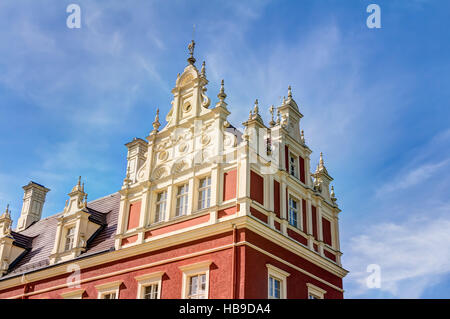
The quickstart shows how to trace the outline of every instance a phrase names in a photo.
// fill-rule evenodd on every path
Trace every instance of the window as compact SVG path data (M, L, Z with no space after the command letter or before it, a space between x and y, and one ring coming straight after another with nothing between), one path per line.
M119 299L119 289L122 282L121 280L117 281L116 281L98 285L95 286L98 292L98 299Z
M144 299L158 299L158 284L150 284L152 285L145 286L144 289Z
M181 216L186 214L187 213L188 203L188 191L189 187L187 183L183 185L178 187L176 199L176 210L175 215L177 216Z
M270 264L266 264L268 271L268 299L287 299L287 277L291 275L289 273Z
M320 288L310 283L307 283L308 293L308 299L324 299L324 295L326 294L326 290Z
M281 281L278 279L272 276L269 276L269 298L272 299L280 299L281 297Z
M199 180L199 191L198 208L199 210L203 209L208 208L210 207L211 187L211 177L205 177L205 178Z
M204 273L205 274L200 274L192 276L189 277L189 288L188 299L206 299L206 274Z
M110 293L106 293L102 294L102 298L100 299L117 299L116 297L116 293L114 292Z
M157 194L156 208L155 221L155 222L159 222L164 220L165 216L167 199L167 191L162 191Z
M294 154L290 153L289 158L289 171L291 175L297 177L297 169L298 165L297 162L297 158Z
M289 197L289 213L288 220L289 224L295 227L297 227L298 223L298 202L294 199L291 197Z
M78 290L74 290L63 293L61 293L61 297L64 299L82 299L85 289L76 289Z
M161 293L162 277L164 274L163 270L155 273L145 274L134 278L138 281L138 290L137 299L160 299Z
M64 251L69 251L72 249L74 241L75 227L71 227L67 229L66 237L65 238L65 242Z
M182 297L184 299L208 299L209 295L209 271L212 261L203 261L205 262L194 263L196 264L187 265L179 267L183 274Z

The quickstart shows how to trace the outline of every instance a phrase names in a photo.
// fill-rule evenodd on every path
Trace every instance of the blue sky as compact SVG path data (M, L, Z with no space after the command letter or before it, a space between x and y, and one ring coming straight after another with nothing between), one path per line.
M289 84L304 116L301 125L312 151L312 167L316 165L320 151L324 152L325 163L332 176L341 210L341 240L344 267L351 273L343 280L347 298L450 298L450 81L450 23L448 19L450 5L447 1L405 0L375 1L160 1L2 0L0 6L0 208L10 203L15 222L20 213L24 185L33 180L51 188L44 209L44 217L62 211L68 192L82 174L90 200L118 191L125 174L126 150L124 144L136 136L144 137L150 132L156 108L160 107L163 119L170 108L171 92L177 74L186 66L186 46L192 35L192 24L196 25L196 63L205 59L209 84L207 93L215 104L220 81L224 77L231 122L238 126L246 119L256 97L267 121L269 105L278 105ZM82 29L68 29L66 7L71 3L80 4L82 12ZM376 2L381 8L382 29L368 29L366 6ZM381 289L368 289L365 284L369 263L381 266Z

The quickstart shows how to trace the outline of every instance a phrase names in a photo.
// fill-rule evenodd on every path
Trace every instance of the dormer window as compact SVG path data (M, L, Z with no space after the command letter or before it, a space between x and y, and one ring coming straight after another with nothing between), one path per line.
M87 195L84 191L84 185L81 184L81 178L79 178L78 183L69 194L69 200L67 200L63 213L58 218L58 224L56 230L55 239L52 251L49 257L51 264L67 261L78 257L85 251L87 242L105 223L105 215L95 211L87 206Z
M160 222L164 220L166 211L167 203L167 191L162 191L157 194L156 210L155 221L156 222Z
M69 251L72 249L74 241L75 227L72 227L68 228L66 233L65 240L65 246L64 251Z
M181 216L186 215L188 207L188 193L189 187L187 183L178 187L177 193L176 204L176 209L175 216Z

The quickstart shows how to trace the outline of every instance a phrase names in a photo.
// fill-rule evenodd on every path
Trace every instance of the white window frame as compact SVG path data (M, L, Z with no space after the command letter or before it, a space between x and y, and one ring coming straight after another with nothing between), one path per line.
M277 267L270 264L266 264L267 269L268 273L267 280L267 298L270 299L269 282L271 277L280 281L281 286L280 291L280 299L287 299L287 279L290 275L291 274Z
M210 208L211 204L211 200L212 180L211 175L209 175L198 179L198 194L197 209L200 210L206 209ZM209 180L209 184L205 184L207 185L203 187L201 187L201 181L203 180ZM206 195L206 198L202 200L202 195L204 191ZM203 208L201 204L203 202L207 203L206 204Z
M120 285L121 285L123 281L119 280L120 281L116 281L108 283L97 285L95 287L98 292L98 294L97 298L100 299L104 299L103 297L108 294L115 293L115 299L119 299Z
M164 276L164 271L158 271L160 272L155 272L148 274L146 274L135 277L135 280L138 282L137 299L144 299L145 292L145 288L151 285L158 284L157 299L161 299L162 279L163 274Z
M175 206L175 217L179 217L188 215L189 203L189 183L187 182L188 183L181 184L176 187ZM183 205L179 207L179 201L182 197L183 199ZM184 187L184 192L180 194L180 189Z
M74 290L63 293L61 293L61 297L64 299L83 299L82 296L85 291L85 289L76 289L78 290Z
M65 227L64 232L63 249L62 251L64 252L68 252L72 250L75 247L74 242L75 244L76 225L72 225ZM71 248L67 249L66 248L69 237L69 231L72 230L73 228L73 232L70 238L70 247Z
M167 213L168 208L167 204L168 196L168 191L166 188L165 190L161 190L156 192L155 197L155 212L154 221L155 223L159 223L164 221L168 212ZM163 215L158 218L160 209L160 205L164 205L164 210L161 215ZM159 194L165 194L164 199L158 201L158 198Z
M302 217L300 211L301 200L300 202L296 197L292 196L292 194L289 194L288 199L288 224L294 227L299 228L303 228L301 227L302 221L301 223ZM296 213L296 225L293 225L290 223L291 207L291 201L297 202L296 203L297 208L295 209L292 208Z
M182 279L182 286L181 299L189 299L189 281L191 277L202 274L206 274L206 285L205 292L206 298L204 299L209 299L209 287L210 283L209 278L210 270L210 266L213 262L209 260L201 262L198 263L181 266L178 268L183 272Z
M289 154L289 174L294 177L299 178L299 161L298 156L294 153L290 151ZM294 169L294 174L292 174L292 165ZM294 160L294 162L291 161L292 157Z
M324 299L324 295L325 295L327 291L314 285L310 283L307 283L308 293L308 299ZM317 298L309 298L312 296L313 296Z

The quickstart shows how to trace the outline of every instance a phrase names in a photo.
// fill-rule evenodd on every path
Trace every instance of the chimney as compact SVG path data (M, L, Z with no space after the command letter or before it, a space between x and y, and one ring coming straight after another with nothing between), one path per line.
M39 184L31 181L29 184L23 187L24 191L23 204L21 213L16 231L20 231L24 230L30 226L31 224L40 220L42 213L42 209L45 201L46 193L51 190Z

